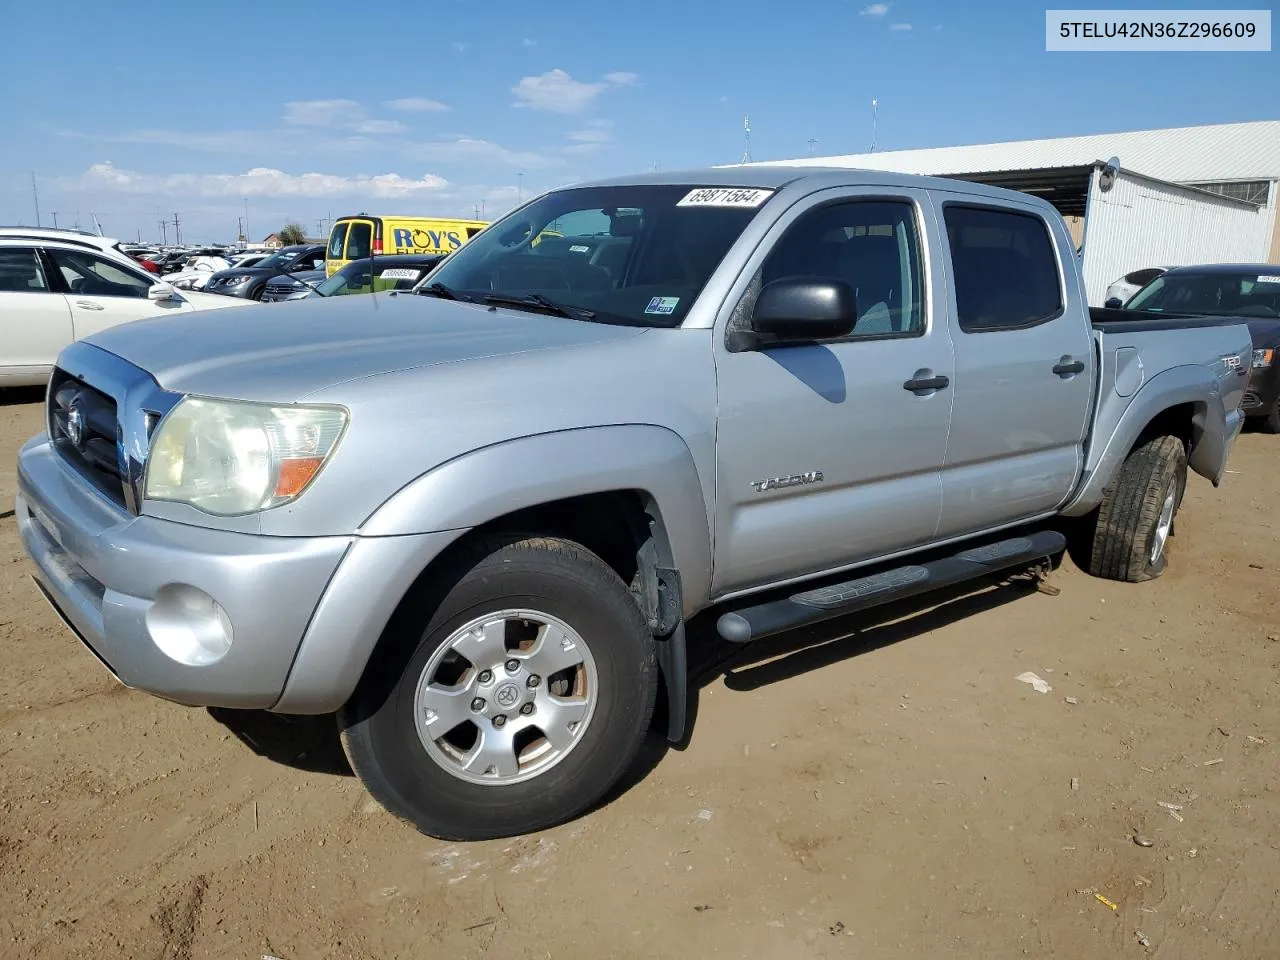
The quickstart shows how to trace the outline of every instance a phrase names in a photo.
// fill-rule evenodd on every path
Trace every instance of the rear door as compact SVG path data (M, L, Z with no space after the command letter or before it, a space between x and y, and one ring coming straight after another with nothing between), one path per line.
M940 538L987 529L1051 512L1069 496L1082 466L1082 444L1094 393L1094 363L1090 324L1078 282L1062 268L1073 257L1069 237L1059 221L1051 224L1034 205L982 206L958 195L942 193L940 214L947 240L955 363L951 428L943 474L943 502Z
M73 340L70 308L65 297L52 289L44 266L33 247L7 247L0 247L0 369L12 373L23 373L18 368L41 368L51 366L62 348Z
M74 338L80 339L107 328L136 319L189 309L188 303L181 300L152 301L148 297L148 291L155 281L143 272L89 251L49 247L44 251L55 266L70 306Z

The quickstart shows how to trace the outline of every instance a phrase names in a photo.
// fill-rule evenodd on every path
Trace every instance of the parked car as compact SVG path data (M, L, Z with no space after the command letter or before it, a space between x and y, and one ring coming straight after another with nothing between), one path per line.
M228 268L230 264L225 258L218 256L191 256L181 264L178 271L163 275L164 280L179 289L203 289L213 275Z
M48 431L19 452L16 522L42 589L76 632L125 684L185 703L337 716L352 769L385 806L432 836L479 839L537 830L583 813L624 775L645 736L662 687L667 736L682 739L686 722L686 620L706 612L725 641L743 643L896 599L1012 569L1043 571L1067 541L1051 524L1060 517L1089 519L1080 562L1096 576L1132 582L1160 576L1189 468L1217 485L1243 418L1239 408L1252 348L1247 327L1227 320L1092 322L1066 223L1046 200L984 185L879 172L740 167L628 177L552 190L509 214L444 260L412 295L313 298L265 317L259 307L111 329L63 351L49 392ZM127 455L119 471L98 468L83 451L120 430Z
M1109 308L1119 308L1139 290L1171 268L1167 266L1157 266L1138 269L1130 272L1113 282L1107 287L1104 304Z
M44 384L59 352L68 343L131 320L231 305L226 299L193 292L180 292L143 270L125 255L104 252L96 243L68 238L29 238L0 235L0 387Z
M87 245L114 257L122 257L136 263L134 257L124 249L122 242L114 238L101 236L87 231L71 229L15 226L11 227L0 227L0 238L18 239L30 241L62 240L81 245Z
M1232 318L1248 324L1252 339L1251 375L1242 399L1243 412L1268 433L1280 433L1280 309L1280 264L1215 264L1172 268L1143 288L1127 301L1126 309L1139 315L1156 315L1162 319L1193 316L1210 316Z
M351 261L374 255L419 254L446 255L470 240L488 225L486 221L404 216L370 216L362 214L356 216L340 217L332 225L327 246L326 270L331 276Z
M252 267L233 267L219 272L212 276L205 287L208 292L251 300L261 299L268 281L277 275L323 269L325 264L325 248L321 245L303 244L284 247Z
M324 269L302 271L291 274L280 274L269 279L260 299L264 302L276 302L304 298L313 294L318 285L327 277Z
M336 273L326 278L322 273L315 281L308 280L311 286L292 282L289 277L269 281L263 300L294 300L317 296L333 296L411 290L443 259L443 255L407 255L391 255L352 261ZM376 278L371 277L371 272L376 272ZM294 275L303 280L305 275Z

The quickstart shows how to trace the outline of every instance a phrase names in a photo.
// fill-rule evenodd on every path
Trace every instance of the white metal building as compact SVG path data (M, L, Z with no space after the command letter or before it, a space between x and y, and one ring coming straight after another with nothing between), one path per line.
M1130 271L1150 266L1222 262L1280 262L1280 226L1277 222L1277 203L1280 198L1280 121L1262 121L987 144L785 160L786 165L847 167L955 177L1036 193L1051 202L1067 219L1078 244L1083 242L1083 268L1090 303L1101 305L1107 285ZM1107 168L1111 158L1119 159L1118 169Z

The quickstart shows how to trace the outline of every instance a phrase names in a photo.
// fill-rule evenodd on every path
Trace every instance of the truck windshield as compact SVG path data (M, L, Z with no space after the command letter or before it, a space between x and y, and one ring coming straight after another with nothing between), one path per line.
M683 185L626 185L564 189L549 193L490 226L450 256L430 277L431 287L446 289L460 298L484 302L487 296L517 310L528 299L531 310L543 310L536 301L552 301L577 317L601 322L651 326L678 326L727 251L774 191L765 189Z
M1280 266L1271 270L1217 271L1198 273L1168 273L1158 278L1134 295L1126 305L1126 309L1159 313L1226 315L1266 318L1280 318Z

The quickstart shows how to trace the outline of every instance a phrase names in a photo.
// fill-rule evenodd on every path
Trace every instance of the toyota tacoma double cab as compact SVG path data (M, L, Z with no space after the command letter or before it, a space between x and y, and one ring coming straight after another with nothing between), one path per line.
M473 839L529 832L583 814L626 772L661 703L668 738L685 734L687 622L701 613L727 642L742 643L959 581L1040 565L1066 548L1059 518L1084 529L1084 566L1098 576L1135 583L1161 574L1189 468L1218 485L1238 430L1252 344L1246 326L1220 318L1109 320L1092 317L1064 219L1043 199L978 184L865 171L745 166L622 178L550 190L524 203L444 260L411 291L281 303L264 324L255 307L126 324L64 349L47 388L47 430L21 448L16 518L40 588L69 626L122 683L180 703L335 716L352 768L382 805L434 837Z

